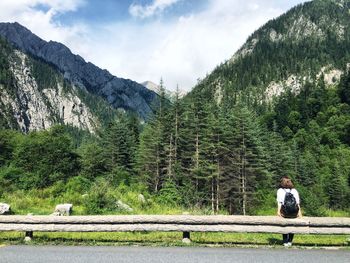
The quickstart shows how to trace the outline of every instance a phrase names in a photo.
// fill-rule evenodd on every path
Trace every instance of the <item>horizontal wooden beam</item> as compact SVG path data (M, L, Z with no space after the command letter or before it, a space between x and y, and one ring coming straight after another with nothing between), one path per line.
M309 218L305 218L309 221L309 226L345 226L350 227L350 218L342 217L307 217Z
M169 231L182 232L243 232L266 233L285 233L308 234L350 234L350 218L323 218L305 217L301 219L286 219L274 216L201 216L179 215L172 216L148 215L129 215L127 216L72 216L68 217L50 216L0 216L0 231L47 232L117 232L154 231L165 232Z
M328 226L332 225L337 226L350 226L350 218L315 218L305 217L301 219L286 219L275 216L204 216L182 215L124 215L118 216L71 216L67 217L61 216L0 216L0 223L77 223L81 224L128 223L155 223L194 224L236 224L259 225L265 224L283 226L296 225L301 226L303 225Z
M315 228L305 226L299 227L292 226L284 227L263 225L265 226L243 225L189 225L167 224L83 224L85 225L79 224L0 224L0 231L41 232L138 232L136 231L143 232L143 231L150 232L154 231L165 232L226 232L261 233L285 233L308 234L350 234L350 228L335 228L337 227L327 228L323 227Z
M252 225L259 224L288 225L307 225L309 224L308 220L300 219L291 219L287 220L276 216L207 216L181 215L116 215L114 216L71 216L67 217L57 216L0 216L0 223L83 223L147 223L166 223L199 224L254 224Z

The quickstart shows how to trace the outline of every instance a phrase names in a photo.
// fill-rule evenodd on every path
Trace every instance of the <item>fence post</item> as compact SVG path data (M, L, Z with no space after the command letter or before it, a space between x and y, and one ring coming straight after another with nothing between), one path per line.
M182 242L185 243L191 243L190 234L190 232L183 232L183 237Z

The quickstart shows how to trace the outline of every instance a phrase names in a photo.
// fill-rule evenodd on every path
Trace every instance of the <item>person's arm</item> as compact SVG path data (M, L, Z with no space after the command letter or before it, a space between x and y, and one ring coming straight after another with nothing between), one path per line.
M281 213L281 206L282 206L280 202L278 202L277 215L281 217L282 216ZM299 210L300 212L300 209Z
M278 188L277 195L277 199L276 197L277 205L277 214L278 216L282 216L281 213L281 209L284 198L284 191L280 188L279 190Z
M295 189L294 188L296 200L298 205L299 210L297 216L299 218L303 217L302 216L302 214L300 204L300 199L298 191Z
M302 214L300 204L298 204L299 209L297 217L300 218L302 218Z

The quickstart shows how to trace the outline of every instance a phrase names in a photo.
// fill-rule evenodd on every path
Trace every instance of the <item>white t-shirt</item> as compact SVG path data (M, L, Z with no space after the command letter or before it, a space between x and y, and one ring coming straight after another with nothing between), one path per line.
M299 204L300 204L300 202L299 195L297 190L293 188L294 189L287 189L279 188L277 192L277 202L283 204L284 202L286 192L291 192L295 198L296 199L296 203Z

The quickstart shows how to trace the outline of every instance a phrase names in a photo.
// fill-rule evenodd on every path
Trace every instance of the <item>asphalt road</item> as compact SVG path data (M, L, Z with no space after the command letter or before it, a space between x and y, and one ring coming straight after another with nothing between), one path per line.
M71 263L82 262L86 263L109 262L135 263L162 262L172 263L173 262L223 263L234 262L288 262L294 263L301 262L314 263L331 262L350 262L350 250L297 249L291 248L292 249L244 248L206 248L184 247L114 247L89 246L89 247L78 246L6 246L0 248L0 263L22 263L29 262L34 263L41 262L67 262Z

